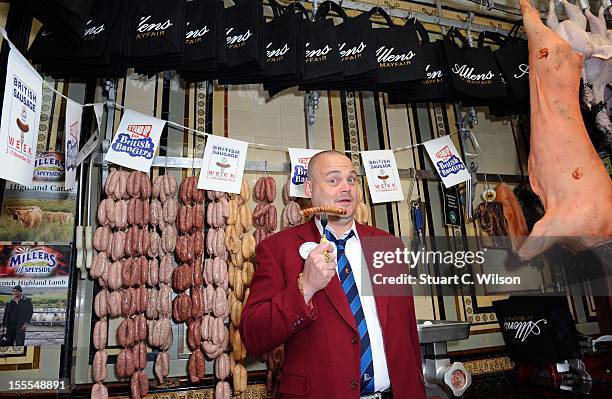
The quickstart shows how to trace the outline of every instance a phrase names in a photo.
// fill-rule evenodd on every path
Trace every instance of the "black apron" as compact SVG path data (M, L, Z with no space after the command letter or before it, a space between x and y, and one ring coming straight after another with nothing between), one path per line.
M31 12L33 16L39 20L47 29L63 36L65 40L78 44L80 40L84 38L84 34L83 27L86 23L96 2L93 0L19 0L23 5L27 9Z
M329 79L321 80L312 85L302 84L303 88L329 89L360 90L369 85L375 86L378 64L376 59L374 35L368 13L363 13L350 19L336 3L325 1L319 7L314 20L319 21L325 19L330 11L335 11L344 21L335 27L338 43L338 48L343 74L343 80L333 80Z
M431 43L429 41L429 37L424 27L417 19L406 22L414 24L421 39L421 50L424 55L424 66L423 70L425 75L424 79L414 82L411 87L395 90L391 89L388 93L388 99L390 104L399 104L425 102L452 102L455 98L454 92L450 86L450 77L443 53L443 44L441 40Z
M489 106L490 111L493 115L500 116L505 116L516 114L525 113L529 111L529 74L527 41L516 37L520 23L516 23L507 36L494 32L481 32L478 39L479 47L483 45L485 39L489 39L500 47L494 51L495 58L503 75L504 81L509 95L504 99L493 102Z
M275 0L270 0L270 4L274 17L263 25L263 41L264 45L263 62L263 71L234 79L224 80L224 82L235 83L264 83L271 82L276 85L296 84L299 77L299 66L298 58L302 53L302 46L298 46L298 39L301 35L301 17L295 14L295 6L281 7Z
M407 21L403 26L395 26L388 14L381 7L375 7L368 12L370 16L376 13L381 14L390 27L373 29L376 46L376 53L378 64L378 69L376 80L378 91L391 91L414 86L414 82L426 78L425 67L425 53L419 41L417 33L416 20Z
M166 70L172 69L181 64L184 51L185 35L185 0L170 1L162 0L136 0L136 5L130 37L130 44L128 66L133 66L136 72L151 75Z
M119 0L110 0L104 3L95 3L82 29L83 37L76 45L62 32L55 32L49 27L45 26L39 31L27 54L34 64L41 64L41 70L57 79L66 78L77 78L114 77L122 74L124 68L119 55L117 63L113 58L113 44L122 42L113 40L114 31L120 30L124 22L120 8L123 2Z
M210 2L203 0L187 1L186 17L185 48L185 54L183 60L183 65L177 68L183 80L190 82L196 82L216 79L219 67L227 62L227 50L225 34L225 8L222 0L214 0ZM199 32L203 32L204 27L208 27L209 32L202 36ZM203 40L198 40L196 36L200 36Z
M300 69L298 66L303 46L298 47L298 37L301 36L298 31L301 30L301 16L296 14L291 10L279 16L277 8L275 18L265 24L264 34L265 54L265 75L262 81L289 80L294 80L298 78Z
M263 26L265 22L263 14L263 5L261 0L235 0L235 5L225 10L225 26L227 61L219 67L218 78L220 84L239 84L251 82L254 78L262 75L264 70L263 31Z
M223 0L217 0L208 1L200 0L187 0L185 11L185 48L182 67L176 69L191 71L209 72L217 70L217 64L225 61L224 11Z
M275 16L274 20L270 21L266 24L266 75L263 81L264 88L271 97L288 88L296 86L300 83L304 73L304 25L309 22L308 12L301 3L290 3L287 7L277 6L273 8ZM285 53L285 44L289 42L294 42L294 48L289 47ZM279 54L283 57L278 58Z
M489 47L472 48L459 46L455 43L454 38L460 38L463 42L465 39L454 27L443 40L446 59L453 89L459 97L458 99L468 105L487 105L489 101L504 98L507 94L503 80L492 51Z
M303 75L299 87L301 91L313 90L327 82L337 82L343 80L344 72L344 67L341 61L340 53L338 49L338 40L336 27L331 19L319 19L312 22L305 21L303 27L304 54L303 61ZM344 13L344 11L340 8L339 12Z

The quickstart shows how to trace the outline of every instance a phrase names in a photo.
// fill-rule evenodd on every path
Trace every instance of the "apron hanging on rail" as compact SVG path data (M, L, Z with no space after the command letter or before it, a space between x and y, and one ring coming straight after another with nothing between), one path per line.
M414 25L420 37L421 43L421 49L424 59L424 66L423 71L425 75L424 79L414 82L411 87L389 91L388 98L390 104L398 104L424 102L450 102L454 101L456 97L450 85L450 77L444 57L443 41L430 42L428 34L421 22L415 19L407 21Z
M370 17L377 13L383 16L389 28L373 28L376 47L376 55L378 63L378 70L376 74L376 91L391 91L414 86L415 81L426 78L425 65L425 53L419 41L417 32L416 19L406 21L403 26L396 26L386 12L381 7L374 7L367 13Z
M443 41L446 60L450 74L450 80L453 88L462 102L469 106L487 105L490 100L506 97L507 93L504 83L491 49L487 47L467 47L467 39L455 28L451 28ZM455 39L459 39L463 45L463 48L456 44Z

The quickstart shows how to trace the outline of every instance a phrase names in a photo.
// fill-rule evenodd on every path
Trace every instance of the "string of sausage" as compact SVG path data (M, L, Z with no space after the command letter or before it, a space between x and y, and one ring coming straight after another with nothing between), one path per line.
M176 222L178 204L176 199L178 183L173 175L167 174L158 177L153 181L150 221L153 226L151 234L151 249L149 254L152 258L149 262L149 278L148 285L150 285L149 306L146 311L149 333L148 337L150 346L159 349L155 359L153 371L161 385L169 373L169 359L168 350L172 344L173 338L171 317L172 309L172 293L171 286L174 267L174 258L173 253L176 247L177 235ZM161 236L157 233L156 225L161 232Z
M92 377L94 382L91 394L92 398L99 399L108 399L108 391L103 382L107 377L107 362L108 356L105 350L108 339L108 317L117 317L120 313L121 294L117 291L113 291L112 297L108 289L110 284L113 290L121 287L120 274L118 279L111 272L111 264L110 259L113 248L114 228L117 221L119 221L118 225L123 225L123 215L126 219L123 197L126 193L125 184L121 184L120 180L126 181L125 173L112 170L107 178L105 188L106 198L98 205L97 216L99 226L95 232L93 245L98 253L94 258L89 272L91 277L97 279L99 286L103 288L97 293L94 299L94 313L99 318L94 325L93 334L93 344L96 351L92 366ZM118 305L110 307L111 299L112 303ZM117 202L113 201L113 196L117 198Z
M204 237L202 231L204 227L204 209L203 205L205 192L197 189L197 176L189 176L182 181L179 190L179 197L182 204L179 211L177 221L179 235L177 242L175 253L177 260L180 264L174 271L172 283L175 290L179 292L173 303L173 317L178 322L187 322L187 343L192 352L188 360L187 369L190 381L196 383L203 379L205 375L205 362L203 353L200 349L201 341L201 324L204 313L204 302L202 286L203 282L202 269L202 259L204 248Z
M229 331L232 350L230 356L217 359L215 366L215 373L218 378L227 377L227 371L233 375L233 386L235 394L240 394L246 390L247 371L243 363L247 353L239 332L239 328L243 305L247 301L250 291L248 287L254 273L254 266L252 261L255 254L256 242L254 235L250 230L253 226L254 215L247 203L250 197L250 186L243 180L240 193L231 200L230 215L228 219L228 225L226 246L230 254L230 260L228 273L230 286L228 301L230 312L230 320ZM218 395L225 394L229 387L229 383L217 384ZM232 213L231 209L238 210Z
M253 212L253 224L256 228L254 235L257 244L272 234L278 228L278 216L276 206L273 204L276 197L276 183L273 177L269 176L259 177L254 188L254 196L257 204Z
M97 218L100 225L94 236L94 246L99 252L94 259L90 272L91 276L98 279L99 285L103 288L94 298L94 312L101 319L95 324L93 334L94 346L98 350L94 356L92 371L94 382L92 389L92 398L108 398L107 388L101 382L107 378L106 362L108 357L104 350L107 339L108 329L107 316L112 317L125 316L117 331L118 342L124 347L119 354L116 365L117 373L120 377L132 377L132 396L138 398L148 393L148 379L142 370L146 367L146 349L143 342L147 336L146 322L143 315L148 305L148 293L143 287L148 277L148 263L146 257L150 244L150 236L147 228L149 221L149 198L151 194L151 185L148 176L141 172L111 171L106 181L104 190L107 197L98 206Z
M144 342L147 338L148 334L147 322L144 314L148 306L149 297L145 285L149 279L149 263L147 258L150 248L150 233L148 228L150 220L150 200L152 188L149 176L142 172L134 171L129 174L126 183L126 189L130 198L128 205L128 228L126 234L124 249L125 257L121 265L122 295L121 312L124 318L120 324L117 333L118 342L123 348L117 356L116 370L119 377L131 377L130 387L132 399L139 399L147 394L149 389L148 377L144 371L147 363L147 350Z
M305 217L301 212L300 205L289 194L289 190L290 180L288 180L283 187L282 194L282 199L285 206L281 214L281 229L285 229L299 225L305 223Z
M230 314L229 335L232 346L232 354L222 353L215 361L214 370L215 376L219 381L216 386L215 392L216 398L229 398L231 390L230 385L226 380L231 373L233 377L234 392L238 394L244 391L241 376L246 383L246 370L240 362L246 357L246 349L239 338L239 327L243 304L247 300L249 293L248 285L254 271L254 266L250 260L254 254L256 245L254 235L249 231L252 227L252 212L247 203L250 197L250 188L244 180L241 184L240 194L231 196L227 221L226 238L226 248L229 253L228 274L229 286L228 305Z
M229 346L229 333L224 323L229 313L226 291L229 285L227 273L227 266L228 254L226 248L226 239L227 219L229 212L229 202L226 193L215 191L207 191L206 195L208 199L206 223L209 227L206 238L206 245L208 256L204 264L204 288L206 308L205 314L201 323L201 349L208 359L215 360L222 356ZM228 389L227 393L223 392L221 396L215 395L218 399L229 398L230 393Z

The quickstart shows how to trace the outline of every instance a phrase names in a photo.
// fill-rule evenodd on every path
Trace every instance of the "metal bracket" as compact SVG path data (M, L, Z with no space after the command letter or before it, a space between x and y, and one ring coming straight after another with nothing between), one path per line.
M315 119L315 111L319 109L320 92L316 90L310 92L305 96L307 96L306 101L306 112L307 124L310 126L314 125Z
M470 181L466 183L466 202L465 200L467 219L472 220L474 216L473 207L477 181L477 177L476 173L479 165L475 159L480 155L481 150L477 140L474 134L470 129L478 124L477 112L475 107L470 107L465 116L462 115L460 103L455 103L455 115L459 123L457 123L460 135L462 155L468 171L470 174ZM474 17L474 13L468 13L466 31L467 29L467 45L473 48L472 28L472 24ZM468 151L470 145L474 152Z
M459 103L455 103L455 114L458 121L459 136L461 141L461 152L468 171L470 174L470 181L466 183L466 198L465 200L467 219L472 220L474 216L473 209L473 204L475 197L476 186L478 178L476 174L479 165L475 159L480 155L481 151L479 144L469 126L474 124L474 120L476 113L475 109L471 108L465 116L462 116L461 108ZM475 152L467 151L471 146Z
M107 80L104 85L104 91L107 95L107 99L105 109L106 109L105 130L104 136L100 131L101 146L102 148L102 155L107 153L111 143L113 134L114 117L116 94L115 85L113 81ZM103 187L109 172L109 166L107 162L102 159L102 185Z
M431 13L427 10L423 10L417 11L419 22L434 24L444 28L456 27L461 29L465 29L465 22L443 17L441 4L439 7L439 0L433 0L431 5L435 7L438 10ZM347 9L362 11L369 11L372 6L372 3L364 2L359 2L352 0L344 0L342 6ZM392 7L389 5L385 5L390 8L388 14L392 17L403 19L407 19L412 11L399 8L400 3L393 1L393 3L397 3L399 7ZM488 25L478 24L472 23L471 30L484 31L482 30L491 31L492 27ZM499 33L506 34L510 31L506 29L499 29ZM498 8L503 8L503 6L498 6ZM314 3L315 0L310 0Z

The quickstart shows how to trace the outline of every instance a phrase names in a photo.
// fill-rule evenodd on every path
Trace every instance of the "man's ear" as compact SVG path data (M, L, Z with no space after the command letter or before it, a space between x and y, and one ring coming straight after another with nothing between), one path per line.
M308 198L312 198L312 183L310 180L306 180L305 182L304 189L305 194L307 197Z

